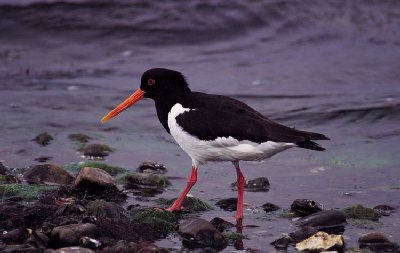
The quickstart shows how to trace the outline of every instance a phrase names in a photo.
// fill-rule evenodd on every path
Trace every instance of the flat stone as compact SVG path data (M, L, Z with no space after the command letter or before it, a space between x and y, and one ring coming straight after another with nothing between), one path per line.
M62 168L54 164L40 164L34 166L28 170L24 173L23 177L28 183L35 184L56 184L65 185L69 184L73 182L74 178L70 175Z
M183 243L190 247L206 247L221 248L225 246L226 242L221 232L216 229L211 223L201 218L194 217L183 221L179 226L179 232L183 238Z
M75 180L74 184L74 188L79 188L84 187L82 188L91 187L98 187L103 188L112 187L116 187L116 183L113 177L109 174L103 170L97 168L85 167L80 171Z
M346 221L346 217L345 216L342 212L335 210L325 210L318 212L299 219L295 223L295 225L300 227L309 226L319 229L337 227L341 227L345 225Z
M305 226L289 234L290 238L292 238L293 241L297 243L298 242L302 241L317 233L319 231L313 227L309 226Z
M100 232L96 225L89 223L82 224L73 224L55 227L51 232L50 238L52 246L75 246L79 245L80 238L86 236L91 238L95 238L99 236Z
M343 247L344 243L343 236L341 235L331 235L324 232L318 232L312 236L296 244L295 248L300 251L306 250L313 251L321 251L328 250L334 247L334 246Z

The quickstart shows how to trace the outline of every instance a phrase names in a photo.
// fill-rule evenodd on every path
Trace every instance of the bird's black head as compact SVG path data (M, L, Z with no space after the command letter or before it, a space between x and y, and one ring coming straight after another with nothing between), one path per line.
M156 99L160 99L177 94L185 93L190 91L187 83L184 77L180 72L168 69L162 68L154 68L148 70L144 72L141 78L141 82L140 89L144 92L144 96L148 98Z

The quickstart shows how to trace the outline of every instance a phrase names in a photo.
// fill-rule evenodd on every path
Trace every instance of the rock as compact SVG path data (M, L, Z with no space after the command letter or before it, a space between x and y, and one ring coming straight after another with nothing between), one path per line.
M138 168L137 170L142 173L148 173L159 174L163 174L167 172L167 169L163 164L159 163L147 162L143 162Z
M56 247L65 246L74 246L79 245L80 238L85 236L93 238L97 238L100 234L100 232L96 225L89 223L82 224L73 224L55 227L51 232L50 237L52 245Z
M56 189L56 187L54 186L40 185L30 185L18 184L12 183L14 184L0 184L0 191L3 197L20 197L26 200L31 200L37 198L42 194L49 191Z
M390 241L387 237L380 233L374 232L370 233L361 235L358 241L360 244L375 243L389 243Z
M393 207L388 205L378 205L373 208L373 209L383 216L388 216L397 210Z
M323 207L321 204L315 201L307 199L296 199L291 205L291 210L303 217L317 212L322 211Z
M110 152L114 152L113 151L108 145L102 144L87 144L83 149L83 155L87 157L102 158L109 155Z
M224 219L217 217L215 218L213 218L210 223L215 227L221 232L225 231L226 230L235 226L233 223L224 220Z
M138 189L159 188L164 188L171 184L167 176L155 174L143 173L130 173L121 178L121 182L124 182L126 190L127 189Z
M74 178L70 175L63 169L56 165L52 164L40 164L34 166L28 170L24 173L23 177L28 183L35 184L58 184L65 185L69 184L73 182Z
M11 175L10 175L0 175L0 184L18 184L22 182L15 176Z
M217 202L216 203L215 205L226 211L236 211L237 207L237 198L228 198L226 199L222 199Z
M86 143L90 140L93 139L89 136L84 134L78 133L73 133L75 134L71 134L67 136L67 138L73 141L79 142L82 143Z
M212 207L198 198L194 197L186 196L182 204L182 206L181 211L186 212L195 212L212 210ZM165 199L161 198L156 201L162 205L169 206L177 199Z
M342 210L347 218L360 219L365 219L374 221L378 221L381 215L380 216L379 212L373 209L364 207L365 206L359 205L355 205L357 206L353 206L345 208Z
M122 218L126 216L126 213L124 208L116 203L112 202L108 202L103 200L95 200L87 203L85 206L92 216L99 217L118 218Z
M88 237L81 237L79 241L79 245L86 248L95 249L100 248L102 245L102 243L98 240Z
M265 177L260 177L252 180L246 180L245 182L244 189L247 191L255 192L262 191L269 191L270 184L268 179ZM236 185L236 181L235 183L232 183L231 186L236 189L237 189Z
M76 246L72 246L74 247L67 247L56 249L57 250L47 249L43 252L45 253L94 253L94 251L90 249Z
M362 235L361 235L358 241L359 243L359 247L362 248L367 248L373 251L374 252L400 252L400 246L397 244L390 241L387 237L380 233L374 232L366 234Z
M342 212L335 210L325 210L307 216L302 218L301 218L295 222L295 225L300 227L309 226L313 227L319 230L322 229L332 228L337 227L342 227L344 226L346 222L346 218Z
M137 252L139 247L136 243L132 242L128 242L125 240L120 240L114 245L109 247L105 247L103 250L104 253L115 253L113 252L124 253Z
M53 139L53 137L49 134L46 132L44 132L36 136L33 140L40 145L45 146L49 144Z
M315 251L322 251L331 249L336 246L340 248L342 248L344 244L343 238L342 235L330 235L324 232L318 232L312 236L296 244L295 248L300 251L306 250Z
M297 243L306 239L310 237L318 232L318 230L313 227L309 226L305 226L289 234L290 238L296 243Z
M6 175L8 173L9 169L0 161L0 175Z
M178 220L177 216L173 213L163 209L147 207L138 207L130 209L129 214L132 219L143 222L149 224L154 228L156 228L163 233L166 234L169 232L176 230L177 226L177 222Z
M127 169L117 166L108 165L108 164L100 162L92 161L83 161L81 162L71 163L63 166L66 170L71 172L72 173L77 173L83 169L84 167L88 167L101 169L105 171L111 175L112 176L118 175L118 174L127 172Z
M286 236L283 237L278 239L277 239L270 243L272 245L276 248L279 249L287 249L288 245L291 243L292 239L290 237Z
M97 168L85 167L80 171L75 180L74 185L75 188L99 188L116 187L116 183L112 176L106 172L102 170Z
M12 230L8 232L7 232L1 236L2 241L7 244L21 244L25 242L29 236L28 230L23 228L20 228Z
M267 213L269 212L273 212L278 210L281 209L280 207L274 204L270 203L265 203L267 204L264 204L261 206L263 210Z
M226 242L220 231L217 230L212 224L205 220L197 217L194 217L183 221L179 226L179 232L182 236L184 245L186 245L191 248L192 247L204 247L223 248L226 244Z
M34 160L41 163L44 163L52 159L52 157L48 156L41 156L34 159Z

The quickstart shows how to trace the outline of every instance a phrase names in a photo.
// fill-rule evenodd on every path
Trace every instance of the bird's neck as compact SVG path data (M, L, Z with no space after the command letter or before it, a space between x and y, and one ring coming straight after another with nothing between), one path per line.
M157 113L157 115L161 123L164 127L169 134L170 132L168 125L168 114L173 106L177 103L178 103L182 100L184 96L187 96L190 92L191 91L187 91L183 92L171 94L167 96L160 98L156 98L154 99L156 107Z

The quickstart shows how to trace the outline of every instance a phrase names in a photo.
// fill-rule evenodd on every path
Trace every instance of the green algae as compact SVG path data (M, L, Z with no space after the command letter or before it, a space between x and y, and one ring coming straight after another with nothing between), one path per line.
M177 224L178 220L177 216L173 213L169 211L162 209L147 207L138 207L130 210L129 215L131 219L140 221L149 224L153 227L160 231L164 234L166 234L172 231L177 231Z
M375 221L378 221L381 215L380 216L379 212L371 208L367 208L361 205L355 205L357 206L352 206L342 209L342 212L345 214L346 218L359 219Z
M57 186L41 185L34 185L14 184L0 184L0 195L2 198L7 197L20 197L26 200L31 200L36 198L45 192L53 190L57 188Z
M112 166L105 163L92 161L85 161L81 162L78 162L72 163L62 166L64 169L74 174L76 174L82 169L85 167L89 167L101 169L113 176L123 173L127 172L127 169L120 167L116 166Z
M205 202L200 199L195 197L192 197L186 196L182 204L182 211L189 212L195 212L212 210L213 208ZM170 206L177 199L169 199L161 198L155 201L164 206Z
M167 176L161 175L159 174L141 173L132 172L119 179L119 183L125 184L126 188L138 188L155 187L159 187L163 188L169 186L170 182Z

